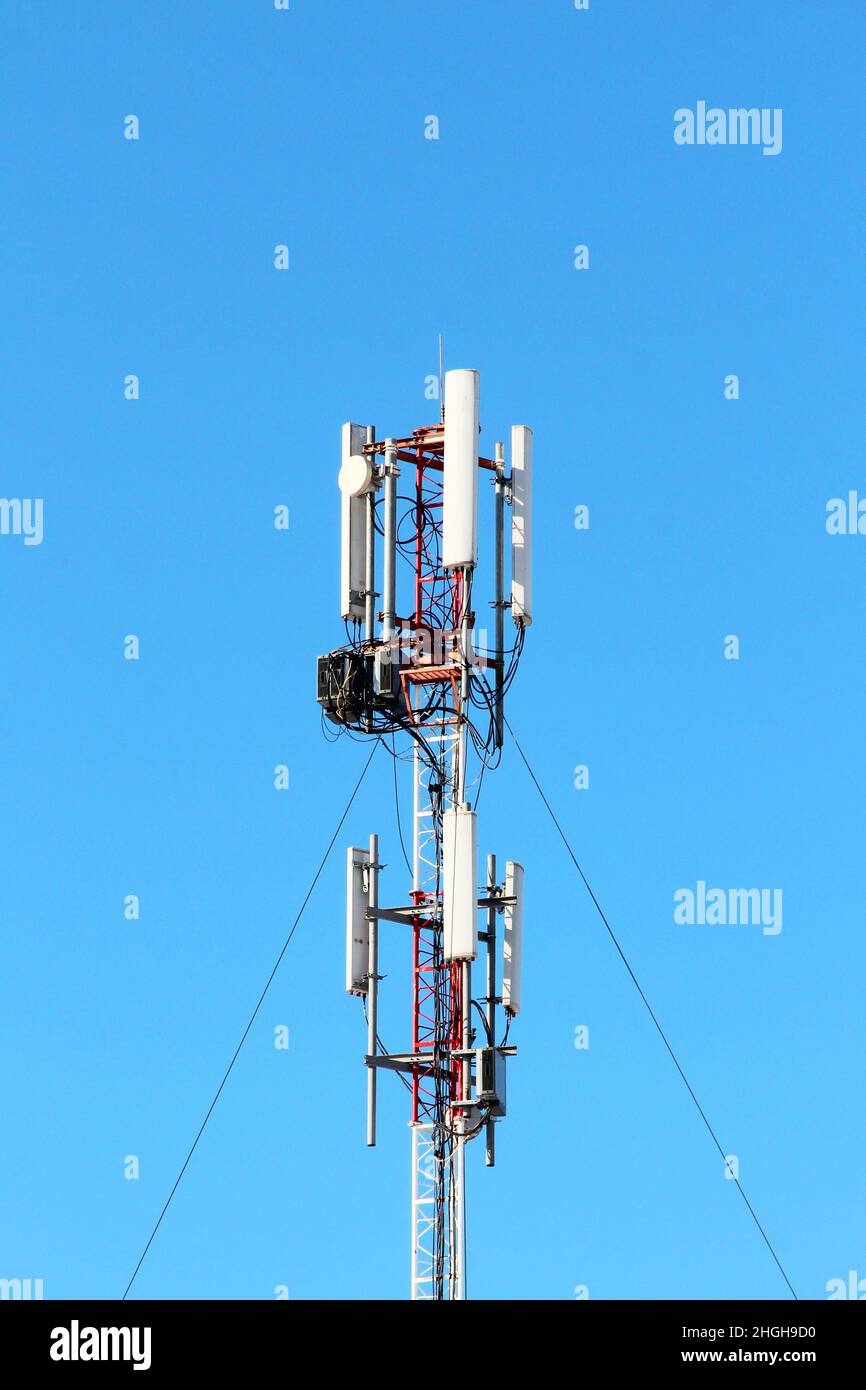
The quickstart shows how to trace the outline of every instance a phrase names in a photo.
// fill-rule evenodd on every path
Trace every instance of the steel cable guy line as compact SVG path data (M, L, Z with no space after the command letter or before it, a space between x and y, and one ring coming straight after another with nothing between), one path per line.
M780 1272L793 1298L800 1301L782 1264L739 1180L730 1168L727 1157L705 1112L698 1099L609 922L585 875L557 818L507 718L503 715L504 721L514 741L515 746L546 808L621 959L699 1114L735 1183L755 1224Z
M397 759L395 739L395 734L391 735L391 749L393 766L395 810L397 827L402 854L409 874L413 875L413 870L406 851L402 827L397 776Z
M378 746L378 738L372 745L370 754L356 783L317 869L286 939L279 953L266 983L252 1012L230 1062L214 1095L209 1107L130 1279L122 1298L126 1299L205 1129L254 1022L332 850Z

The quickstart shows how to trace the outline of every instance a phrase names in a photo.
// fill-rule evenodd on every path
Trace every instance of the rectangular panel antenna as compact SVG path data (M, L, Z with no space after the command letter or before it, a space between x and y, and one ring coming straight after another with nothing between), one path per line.
M453 808L445 811L443 817L442 877L443 937L444 956L446 960L473 960L477 954L477 824L475 812L462 808Z
M345 619L365 619L366 554L367 538L366 512L367 507L365 494L353 495L351 491L341 486L341 616ZM365 426L347 423L342 426L342 457L341 480L349 471L349 459L362 453L367 436Z
M346 886L346 991L352 994L365 996L368 992L369 950L369 922L366 917L368 898L365 872L370 860L369 851L350 846L347 851Z
M525 426L513 426L512 431L511 464L512 514L512 566L511 611L514 623L529 626L532 620L532 430Z
M511 1015L517 1015L520 1010L523 914L524 868L519 862L507 861L504 890L506 898L515 898L514 904L505 903L504 912L503 975L502 1002Z

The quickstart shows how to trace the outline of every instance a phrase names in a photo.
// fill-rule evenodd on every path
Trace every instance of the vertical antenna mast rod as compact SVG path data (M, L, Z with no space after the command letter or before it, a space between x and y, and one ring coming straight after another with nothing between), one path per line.
M372 834L369 841L369 861L367 869L368 883L368 906L369 928L367 1009L368 1019L368 1057L375 1058L378 1052L378 919L378 876L379 872L378 851L378 835ZM376 1144L377 1069L374 1064L368 1066L367 1121L367 1145L371 1147Z
M439 335L439 391L440 409L440 421L444 424L445 416L445 408L443 378L443 337L441 333Z
M365 639L369 644L374 640L375 609L375 487L371 486L366 495L366 559L365 582ZM373 427L367 427L367 443L372 444L376 435Z
M486 1016L488 1041L491 1046L495 1046L496 1036L496 908L492 900L496 890L496 855L490 854L487 858L487 871L486 884L489 903L487 910L487 931ZM486 1166L491 1167L495 1165L495 1129L493 1117L487 1119L485 1127Z
M495 717L497 746L501 747L503 741L504 692L504 615L505 609L504 584L504 535L505 513L504 446L500 441L496 446L495 505L495 597L494 602L495 620Z

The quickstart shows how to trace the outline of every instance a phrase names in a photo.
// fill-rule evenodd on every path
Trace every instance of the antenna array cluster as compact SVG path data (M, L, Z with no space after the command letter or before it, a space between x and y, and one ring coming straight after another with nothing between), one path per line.
M412 1094L412 1298L466 1298L465 1148L483 1133L488 1167L495 1163L495 1123L506 1115L505 1061L516 1053L507 1036L520 1007L524 869L510 860L499 882L495 856L488 855L484 882L479 885L477 805L484 772L498 763L503 741L504 699L518 666L532 612L532 430L513 426L509 469L501 443L490 458L479 456L479 378L474 370L451 370L445 374L444 420L405 437L377 440L374 426L345 424L342 431L340 608L348 641L318 659L317 696L325 717L342 731L384 739L400 765L411 764L413 792L412 886L403 903L381 906L378 835L365 848L349 847L346 864L346 990L364 1001L367 1024L367 1143L375 1145L377 1078L383 1069L403 1073ZM403 1054L384 1053L378 1034L379 954L382 923L412 943L412 1044ZM494 644L488 651L476 639L473 590L478 560L479 480L489 479L494 497ZM511 507L511 596L505 597L505 513ZM486 965L483 991L473 998L472 967L483 946ZM505 649L504 619L509 608L516 632L512 647ZM398 594L398 571L410 584Z

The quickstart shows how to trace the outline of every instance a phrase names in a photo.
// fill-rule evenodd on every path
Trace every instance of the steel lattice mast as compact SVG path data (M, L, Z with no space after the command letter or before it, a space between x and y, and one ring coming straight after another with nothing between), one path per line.
M411 1088L412 1299L466 1298L465 1149L473 1137L485 1134L487 1166L495 1162L494 1122L505 1115L504 1059L516 1051L496 1035L498 1006L504 1006L508 1026L519 1008L523 869L509 862L503 883L497 883L495 856L488 856L485 884L478 889L475 811L470 799L486 767L497 762L502 741L504 695L517 664L531 614L530 529L531 432L524 426L512 429L512 474L507 475L502 444L491 459L478 456L478 376L472 371L447 372L444 420L404 438L376 441L373 427L343 426L342 500L342 609L350 642L318 660L318 699L329 719L352 732L397 739L412 749L413 821L412 884L404 903L388 909L380 904L379 836L347 853L347 990L364 998L368 1032L368 1144L375 1144L377 1077L382 1069L404 1072ZM385 1054L378 1037L379 928L389 921L410 929L412 948L412 1039L409 1053ZM477 650L472 596L477 560L477 496L479 472L493 479L495 533L495 641L491 655ZM473 1022L472 966L481 940L487 948L484 993L475 1002L483 1031L479 1042ZM412 565L412 607L399 617L396 597L397 557ZM504 593L504 516L506 503L513 505L511 598ZM510 606L517 633L512 652L504 651L504 613ZM497 917L503 916L502 991L497 993ZM376 542L381 534L384 555L381 595L376 589ZM411 491L397 495L400 477L411 479ZM383 599L377 634L375 599ZM478 910L484 911L485 929L477 932Z

